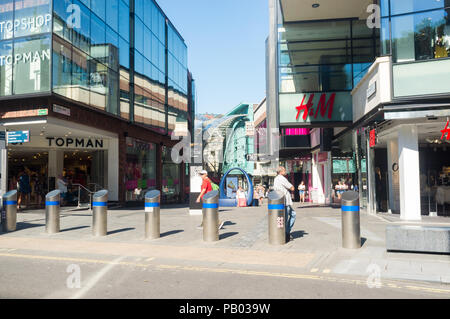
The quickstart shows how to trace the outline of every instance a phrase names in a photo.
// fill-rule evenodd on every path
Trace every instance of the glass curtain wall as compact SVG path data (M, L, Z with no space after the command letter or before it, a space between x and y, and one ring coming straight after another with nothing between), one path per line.
M116 0L53 0L53 61L52 65L53 79L52 84L53 92L102 110L128 118L129 108L129 12L128 1Z
M0 0L0 96L6 96L46 92L50 92L50 62L51 0Z
M173 132L178 136L186 136L188 129L187 115L188 113L188 100L187 96L188 92L187 74L187 48L183 40L171 24L169 22L168 27L167 41L168 55L167 57L168 61L168 126L169 134Z
M377 39L379 30L368 28L365 20L342 20L338 21L300 22L286 23L279 26L279 93L305 93L339 91L351 91L364 75L378 54L379 47Z
M389 24L392 31L392 38L386 37L383 40L383 52L392 53L393 61L398 63L425 60L445 58L449 57L450 51L450 0L431 1L427 0L382 0L382 4L383 25L388 26L384 29L389 30Z
M381 37L383 53L391 55L393 60L394 96L398 97L428 95L446 94L450 92L448 85L450 78L450 58L450 0L385 0L381 2L382 8L382 25L383 31Z
M134 79L135 85L135 94L134 117L136 122L146 125L160 133L165 133L165 71L166 67L165 63L165 18L163 14L156 4L151 0L136 0L135 3L135 75Z

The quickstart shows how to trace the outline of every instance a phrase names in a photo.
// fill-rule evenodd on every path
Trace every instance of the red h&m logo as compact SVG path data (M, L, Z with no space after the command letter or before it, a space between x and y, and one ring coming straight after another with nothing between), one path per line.
M321 96L315 112L314 111L313 98L314 100L314 94L311 94L307 104L305 104L306 94L304 95L302 100L301 105L297 106L296 108L298 112L297 113L296 120L298 120L301 112L303 111L303 115L302 117L305 122L309 116L314 116L314 119L316 119L320 110L321 117L324 118L328 109L328 113L327 117L331 120L333 112L334 103L335 101L336 93L332 94L327 103L326 99L326 95L324 92Z
M370 131L369 142L370 147L374 147L376 144L376 130L374 129Z
M441 129L442 137L441 135L441 140L443 140L445 136L445 134L447 134L447 138L445 139L450 140L450 129L448 128L449 124L449 121L447 121L447 123L444 129L442 131Z

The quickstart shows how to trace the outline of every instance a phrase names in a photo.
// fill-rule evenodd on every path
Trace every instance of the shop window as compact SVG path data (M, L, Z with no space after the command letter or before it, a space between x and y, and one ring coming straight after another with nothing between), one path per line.
M145 193L149 190L156 189L157 184L156 181L156 145L132 138L127 137L126 142L127 146L126 161L125 183L126 191L126 201L139 200L144 200Z
M0 62L0 96L12 95L12 73L13 75L12 52L13 45L12 41L2 41L0 44L0 57L4 57Z
M50 89L50 39L47 35L46 37L16 39L14 43L13 72L13 80L14 94L24 94L49 91Z
M172 162L171 155L171 148L163 147L163 163L162 186L162 198L164 202L168 203L172 202L176 202L180 200L180 165Z
M411 61L435 59L448 57L450 53L450 20L449 15L450 9L446 9L395 17L392 17L392 32L393 52L394 62L407 62Z

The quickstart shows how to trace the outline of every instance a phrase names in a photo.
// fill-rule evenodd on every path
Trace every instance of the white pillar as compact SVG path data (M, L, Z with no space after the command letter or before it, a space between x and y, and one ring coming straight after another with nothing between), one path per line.
M8 190L9 185L8 182L8 151L5 147L4 141L0 141L0 144L4 144L0 146L0 161L1 169L0 167L1 181L0 186L1 190L0 195L1 195L5 194Z
M403 220L421 220L420 180L419 165L418 132L416 126L412 125L408 126L404 125L399 127L398 134L399 167L400 201L400 218Z
M397 166L399 157L398 152L398 137L394 138L396 139L392 139L387 142L388 166L389 193L389 208L390 212L398 212L400 209L400 200L399 179L399 171L394 171L393 166L396 162Z
M367 165L367 171L368 193L368 201L367 212L372 215L375 215L377 212L376 198L375 194L376 192L375 171L374 162L375 158L375 154L374 149L370 147L369 141L367 138L366 142L367 146L367 159L366 157Z
M48 173L49 177L53 177L57 178L59 174L62 174L64 166L64 151L60 150L49 150L48 163Z

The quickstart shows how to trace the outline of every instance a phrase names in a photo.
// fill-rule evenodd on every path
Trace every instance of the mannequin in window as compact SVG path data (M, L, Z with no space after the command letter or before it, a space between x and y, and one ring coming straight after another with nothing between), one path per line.
M437 28L437 39L435 45L435 58L444 58L448 57L447 43L446 42L444 36L444 25L442 25Z
M448 57L448 54L443 37L442 36L437 39L435 47L435 58L443 58Z

